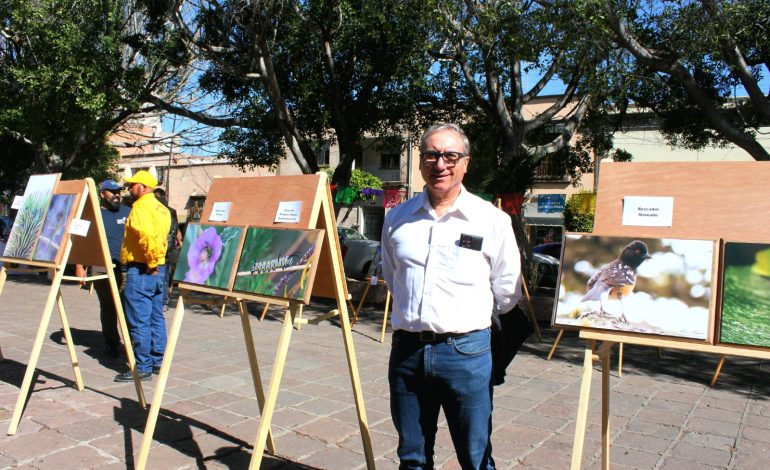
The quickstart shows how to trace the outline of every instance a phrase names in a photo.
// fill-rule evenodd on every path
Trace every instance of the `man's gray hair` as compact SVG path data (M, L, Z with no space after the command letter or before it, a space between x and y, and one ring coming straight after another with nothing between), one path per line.
M423 152L427 150L426 145L426 141L432 134L446 130L450 130L458 134L462 139L464 147L464 152L467 156L470 151L470 146L468 138L459 125L452 123L439 123L431 126L424 132L420 140L419 151Z

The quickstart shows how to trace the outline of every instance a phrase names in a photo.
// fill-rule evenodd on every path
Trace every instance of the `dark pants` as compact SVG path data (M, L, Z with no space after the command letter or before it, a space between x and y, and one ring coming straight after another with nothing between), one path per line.
M399 438L397 451L400 461L400 469L432 469L437 422L440 410L443 409L460 466L464 469L495 469L491 454L491 440L492 386L490 382L492 365L489 328L455 338L432 342L422 342L414 335L404 334L398 331L394 333L388 373L391 399L391 413Z
M116 351L119 349L120 339L115 303L108 279L101 279L93 281L94 290L99 300L100 306L100 317L103 335L107 348ZM116 267L114 270L117 286L121 286L123 274L120 268ZM119 301L123 304L124 297L121 292Z

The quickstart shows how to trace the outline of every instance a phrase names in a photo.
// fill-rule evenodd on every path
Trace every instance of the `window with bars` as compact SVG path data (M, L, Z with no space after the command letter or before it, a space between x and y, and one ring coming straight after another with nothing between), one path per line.
M558 154L554 154L544 157L534 171L534 178L535 182L567 182L567 176L564 167L558 159L562 156Z
M396 153L381 153L380 156L380 169L387 169L391 170L395 169L399 169L400 161L400 154Z

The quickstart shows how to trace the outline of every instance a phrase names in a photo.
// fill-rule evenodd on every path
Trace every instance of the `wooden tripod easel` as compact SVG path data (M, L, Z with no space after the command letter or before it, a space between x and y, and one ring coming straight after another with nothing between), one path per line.
M675 238L725 240L767 243L770 230L770 219L755 215L770 213L770 166L762 162L701 162L697 163L615 163L603 164L596 209L595 232L607 235L638 237ZM720 360L711 380L711 386L716 382L726 356L731 355L764 359L770 359L770 350L680 339L649 336L613 331L594 331L582 330L579 337L586 341L581 389L573 448L571 469L580 469L588 410L593 360L602 360L602 469L610 469L609 410L609 353L614 344L627 344L701 352L720 355ZM673 226L669 227L651 227L623 226L622 221L622 207L624 195L666 196L674 198ZM711 314L708 327L709 341L718 340L719 322ZM718 293L719 281L712 283L712 289ZM604 342L594 355L596 341ZM744 204L746 200L754 201L751 205Z
M372 285L380 285L386 287L386 297L381 332L380 343L384 342L385 333L387 325L387 319L390 305L391 295L384 280L380 279L376 279L375 283L373 284L371 277L366 277L367 283L358 305L354 311L354 323L358 321L358 316L366 299Z
M7 434L12 435L16 433L30 388L54 306L58 308L64 336L73 370L77 390L82 392L84 385L72 338L61 292L61 280L79 280L90 281L105 278L109 281L118 317L119 328L124 339L125 350L133 376L138 399L142 407L146 406L143 389L135 369L135 361L120 299L117 284L107 243L95 185L92 179L88 178L84 180L59 181L53 194L75 194L73 209L67 223L75 219L90 221L90 227L85 237L70 234L68 229L65 234L55 262L48 262L0 257L0 261L25 264L51 270L53 277L17 400L9 425ZM107 274L78 278L63 275L67 263L105 266ZM7 271L4 264L0 269L0 294L7 278Z
M232 202L227 221L228 225L273 227L277 208L281 201L300 202L301 212L298 222L289 228L323 230L324 234L320 257L312 290L313 295L334 298L338 308L333 311L339 318L357 412L367 468L374 469L375 465L347 307L348 297L328 180L325 174L312 175L246 178L216 178L209 189L201 220L209 220L214 202ZM302 302L278 298L246 294L225 289L216 289L180 282L180 291L194 291L225 296L234 299L238 305L253 380L261 415L249 468L254 470L259 468L265 449L274 454L275 446L270 430L272 415L276 405L282 376L294 326L315 322L301 319ZM245 308L244 301L255 301L286 307L283 324L277 347L269 388L266 396L263 392L248 313ZM136 465L137 470L143 470L146 466L156 424L184 314L184 293L178 300L169 334L166 352L164 357Z
M602 368L602 395L601 399L602 419L602 469L609 470L610 466L610 430L609 426L610 406L610 353L612 348L616 343L620 344L624 343L650 347L667 348L715 354L747 357L770 360L770 351L766 351L721 345L714 345L676 340L653 338L628 334L604 333L584 330L580 332L580 338L586 341L575 434L574 438L571 465L572 470L580 469L582 457L590 398L591 384L594 361L599 360ZM597 350L596 342L602 342Z

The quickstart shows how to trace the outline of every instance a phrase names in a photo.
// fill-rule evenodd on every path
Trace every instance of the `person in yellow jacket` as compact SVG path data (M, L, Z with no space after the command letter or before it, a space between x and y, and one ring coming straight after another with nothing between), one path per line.
M126 223L121 253L121 262L126 268L124 297L124 309L135 356L137 371L141 380L151 380L153 372L159 371L166 348L166 327L163 312L163 297L166 249L171 222L169 210L156 199L153 190L157 184L157 179L149 172L143 170L138 172L132 177L124 179L134 202ZM128 371L115 376L115 382L129 382L133 380L132 373Z

